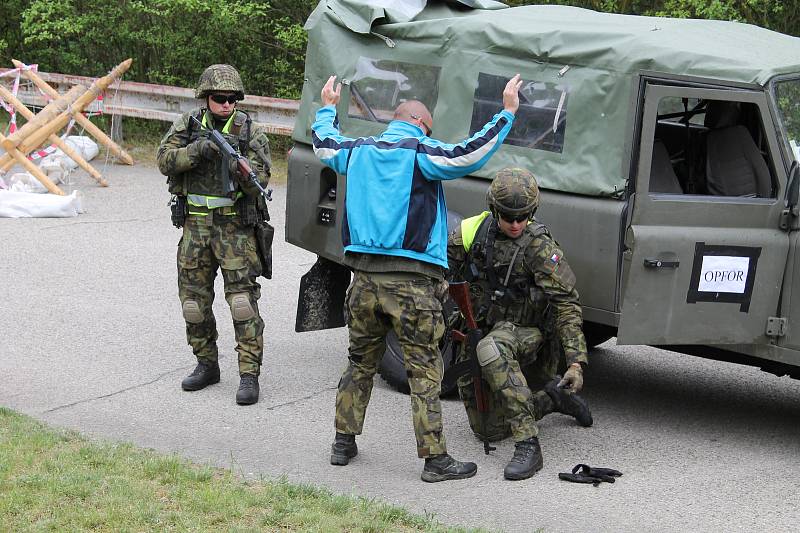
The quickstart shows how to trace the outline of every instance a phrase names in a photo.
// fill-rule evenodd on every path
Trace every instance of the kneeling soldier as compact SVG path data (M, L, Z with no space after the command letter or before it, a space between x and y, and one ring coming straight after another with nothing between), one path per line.
M539 203L539 191L534 176L525 169L508 168L498 172L487 194L488 211L467 219L449 236L448 251L451 279L471 282L470 297L478 325L485 335L476 347L484 381L489 385L494 406L491 423L495 428L480 427L468 378L460 378L460 390L474 429L490 440L503 438L510 433L516 442L514 455L504 470L505 478L513 480L527 479L543 466L536 421L552 411L573 415L582 426L591 426L592 418L586 403L578 394L583 384L583 371L588 361L586 344L582 329L582 313L573 273L548 229L533 218ZM556 375L559 353L544 349L548 325L553 325L555 335L563 348L568 366L563 379ZM522 371L523 367L533 368L547 379L543 389L533 393Z

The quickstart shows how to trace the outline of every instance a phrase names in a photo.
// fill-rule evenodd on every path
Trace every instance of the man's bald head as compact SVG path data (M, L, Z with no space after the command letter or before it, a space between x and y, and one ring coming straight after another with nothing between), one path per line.
M427 129L426 135L430 134L432 127L432 117L430 112L426 106L421 102L416 100L410 100L400 104L396 109L394 113L394 120L399 120L423 127L423 129Z

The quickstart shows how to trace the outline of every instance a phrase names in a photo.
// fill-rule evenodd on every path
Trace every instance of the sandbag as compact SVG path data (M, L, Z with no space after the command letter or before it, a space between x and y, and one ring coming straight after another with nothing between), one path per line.
M74 217L83 212L78 191L73 191L70 195L63 196L52 194L38 194L34 193L0 190L0 217L10 218L33 217Z

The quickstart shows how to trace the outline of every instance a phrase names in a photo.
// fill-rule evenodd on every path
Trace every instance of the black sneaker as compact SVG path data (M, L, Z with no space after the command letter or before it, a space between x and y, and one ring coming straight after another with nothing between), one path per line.
M515 451L513 456L507 465L504 470L504 478L511 480L521 480L529 478L543 467L543 462L541 450L537 437L531 437L531 438L515 443Z
M199 361L196 367L191 374L184 379L181 384L183 390L188 391L195 391L200 390L211 384L219 383L220 379L220 371L217 361L211 362Z
M461 462L454 459L447 454L440 454L425 459L425 463L423 471L421 475L422 480L428 482L437 482L449 480L470 478L476 474L477 470L477 464L470 462Z
M358 453L357 446L355 440L355 435L349 434L345 434L337 432L335 437L335 441L332 445L330 463L333 465L343 466L348 464L351 458L355 457Z
M236 403L240 405L246 405L255 404L259 398L259 387L258 376L251 374L242 374L240 378L240 384L236 396Z
M560 379L559 375L556 378L546 384L544 390L553 402L555 411L574 417L579 424L584 427L590 427L593 423L593 419L586 400L577 394L556 386Z

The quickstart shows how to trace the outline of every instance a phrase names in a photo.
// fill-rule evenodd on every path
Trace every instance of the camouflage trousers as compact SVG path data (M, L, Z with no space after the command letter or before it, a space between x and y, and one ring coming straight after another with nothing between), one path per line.
M385 350L385 336L391 329L395 332L402 350L410 388L412 415L419 458L446 453L446 442L443 434L442 413L439 396L443 371L443 363L439 349L439 342L445 331L444 319L440 299L446 291L446 284L421 275L401 272L373 273L356 270L346 301L346 312L349 331L349 361L339 383L336 404L335 427L339 433L361 434L373 384L373 379Z
M543 390L532 391L522 367L538 383L550 380L557 372L558 355L542 349L543 336L539 328L517 326L509 322L500 322L477 344L483 379L490 392L489 397L490 412L482 417L477 411L471 376L462 376L459 380L459 393L466 406L471 426L476 433L487 436L489 440L500 440L510 435L517 442L538 435L537 421L553 410L553 403ZM464 357L463 351L460 358Z
M259 313L257 303L260 296L260 286L256 280L261 270L253 228L242 224L236 215L211 214L204 216L187 216L177 254L179 296L186 325L187 341L199 361L217 362L218 356L216 323L212 308L214 297L214 281L219 267L223 276L225 297L231 309L236 339L240 373L259 374L263 351L263 335L264 323Z

